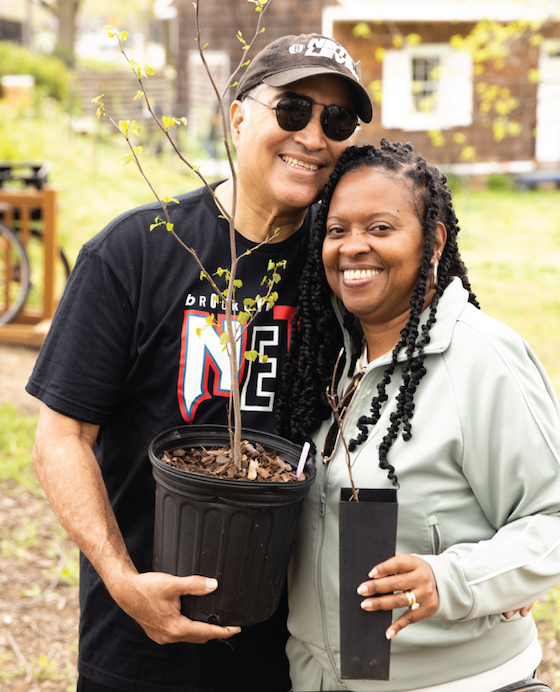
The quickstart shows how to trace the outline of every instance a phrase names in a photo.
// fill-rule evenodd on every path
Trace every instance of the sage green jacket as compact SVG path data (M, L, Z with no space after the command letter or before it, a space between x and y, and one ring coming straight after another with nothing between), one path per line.
M530 604L560 580L560 408L552 386L532 350L515 332L473 307L459 279L455 279L442 295L425 362L427 372L416 391L411 441L395 440L388 457L399 478L397 551L421 556L431 566L437 582L439 606L434 616L408 626L392 641L390 681L344 681L349 690L374 692L415 689L475 675L503 664L526 649L537 634L532 617L506 619L500 614ZM304 506L288 577L291 637L288 646L294 692L321 690L322 671L339 681L338 513L339 487L349 485L342 443L337 445L335 456L326 468L318 457L318 475ZM377 447L388 427L400 379L396 372L381 419L366 441L352 453L357 487L390 488L391 484L378 465ZM389 358L376 361L363 378L344 421L347 440L354 436L357 418L366 413ZM326 421L315 437L319 451L331 421Z

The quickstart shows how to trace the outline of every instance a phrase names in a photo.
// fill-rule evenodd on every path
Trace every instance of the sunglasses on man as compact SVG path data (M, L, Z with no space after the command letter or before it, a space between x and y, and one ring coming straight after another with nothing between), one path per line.
M270 106L251 96L246 97L275 112L278 124L284 131L294 132L303 130L311 120L313 105L319 105L324 106L320 120L324 134L330 139L337 141L343 141L352 135L358 124L358 119L356 115L346 108L332 104L328 105L316 102L305 96L289 96L281 99L276 106Z

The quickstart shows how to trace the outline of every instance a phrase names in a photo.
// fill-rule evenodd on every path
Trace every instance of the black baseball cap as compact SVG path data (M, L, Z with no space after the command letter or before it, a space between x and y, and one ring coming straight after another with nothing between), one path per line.
M258 53L248 66L237 84L235 98L239 99L254 87L262 83L275 87L282 87L310 77L322 75L335 75L345 80L351 88L356 115L364 122L369 123L372 118L372 107L369 95L360 83L357 67L346 49L332 38L313 33L309 34L284 36L272 42Z

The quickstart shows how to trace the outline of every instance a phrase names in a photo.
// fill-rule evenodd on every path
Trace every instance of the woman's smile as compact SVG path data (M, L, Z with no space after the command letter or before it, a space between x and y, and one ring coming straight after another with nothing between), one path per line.
M380 269L363 269L358 268L354 269L344 269L342 272L344 281L348 286L366 283L379 275L383 271Z

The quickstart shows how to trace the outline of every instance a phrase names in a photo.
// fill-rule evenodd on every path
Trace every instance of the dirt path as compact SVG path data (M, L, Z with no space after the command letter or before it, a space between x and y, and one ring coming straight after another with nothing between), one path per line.
M79 610L77 580L77 550L61 528L42 495L35 496L12 484L0 487L0 692L64 692L75 688L76 672L78 616ZM25 392L24 388L37 357L35 350L0 344L0 404L11 402L24 415L36 415L40 403Z
M0 344L0 403L11 402L23 413L31 415L36 413L39 408L39 402L28 394L24 388L33 368L38 352L37 350Z

